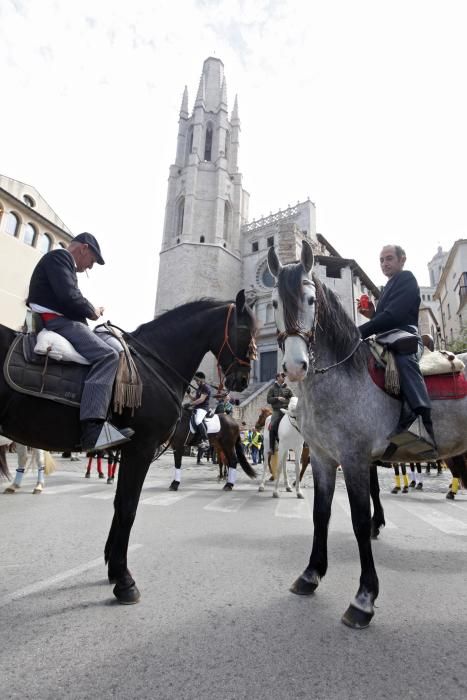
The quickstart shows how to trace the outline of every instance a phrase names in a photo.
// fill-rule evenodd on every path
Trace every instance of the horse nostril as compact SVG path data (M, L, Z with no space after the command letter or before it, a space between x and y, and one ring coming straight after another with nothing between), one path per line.
M308 367L308 363L306 361L302 361L302 366L304 371L306 372Z

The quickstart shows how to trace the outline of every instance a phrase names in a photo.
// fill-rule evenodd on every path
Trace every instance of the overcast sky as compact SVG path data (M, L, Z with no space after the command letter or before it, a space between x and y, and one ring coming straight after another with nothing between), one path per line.
M95 304L106 305L106 317L128 329L152 317L169 166L174 162L179 111L183 89L187 85L191 112L204 60L210 54L222 59L225 67L230 111L237 92L242 127L239 166L250 195L250 218L256 218L310 197L317 205L317 228L343 256L355 258L377 285L385 282L377 266L381 244L397 241L407 249L407 268L415 272L420 284L429 284L426 264L440 245L445 249L466 235L467 151L467 6L465 0L244 0L0 0L0 84L2 93L0 119L0 173L34 185L75 234L86 229L98 237L108 264L94 270L81 286Z

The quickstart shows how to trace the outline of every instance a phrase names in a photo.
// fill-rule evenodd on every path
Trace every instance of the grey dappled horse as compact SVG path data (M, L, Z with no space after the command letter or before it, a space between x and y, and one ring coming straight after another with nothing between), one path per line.
M303 595L312 594L327 571L327 536L336 476L336 468L340 463L345 479L350 505L352 522L360 553L361 572L359 590L341 620L352 628L367 627L374 614L374 602L378 594L378 582L371 547L370 465L382 455L388 444L386 437L396 426L400 412L400 402L386 394L374 384L368 371L369 348L360 338L358 329L346 313L335 294L312 275L313 255L310 245L303 240L300 263L282 266L273 248L269 249L268 259L269 269L278 282L272 296L279 344L283 352L283 368L290 380L298 382L300 430L309 446L314 480L314 527L313 546L308 566L291 587L292 592ZM433 422L440 458L464 453L467 449L467 398L432 402ZM417 461L416 455L400 450L396 459L403 461Z

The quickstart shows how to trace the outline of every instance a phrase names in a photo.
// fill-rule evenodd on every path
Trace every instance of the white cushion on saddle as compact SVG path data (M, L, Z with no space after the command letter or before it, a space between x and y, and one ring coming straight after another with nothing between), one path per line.
M59 334L49 330L43 329L37 334L37 341L34 350L35 353L42 355L48 354L51 358L57 361L62 361L73 362L84 365L92 364L88 360L78 353L69 341Z
M296 397L292 397L289 401L288 408L282 408L280 409L282 413L287 414L288 414L292 417L296 417L297 410L298 398Z
M208 434L212 433L216 433L220 431L221 428L220 423L219 415L217 414L216 414L210 418L206 418L204 419L206 424Z
M428 376L428 375L445 374L456 372L463 372L465 367L463 361L461 360L452 353L439 351L430 352L426 347L419 364L423 375ZM454 358L450 361L448 358Z

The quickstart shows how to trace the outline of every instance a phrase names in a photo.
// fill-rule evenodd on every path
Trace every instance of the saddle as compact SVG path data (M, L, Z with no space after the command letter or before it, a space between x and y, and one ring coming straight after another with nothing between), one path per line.
M38 333L17 334L7 354L3 368L5 380L10 387L17 392L50 400L69 406L79 407L84 383L90 368L90 363L74 349L70 342L63 337L51 331L42 330ZM142 385L128 347L122 339L116 337L116 333L110 325L103 325L96 328L94 332L107 334L106 341L121 352L114 390L113 410L121 414L123 407L138 408L141 404Z
M89 370L89 366L72 361L57 360L50 354L39 354L35 352L37 333L27 333L16 336L6 356L3 369L5 379L10 388L20 393L52 400L70 406L79 407L81 398L83 385Z

